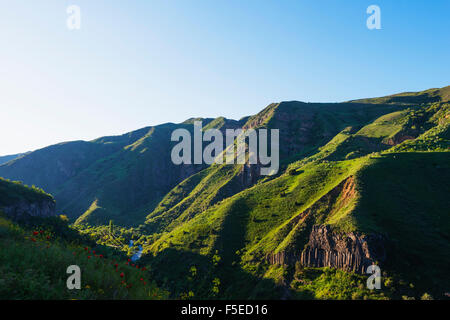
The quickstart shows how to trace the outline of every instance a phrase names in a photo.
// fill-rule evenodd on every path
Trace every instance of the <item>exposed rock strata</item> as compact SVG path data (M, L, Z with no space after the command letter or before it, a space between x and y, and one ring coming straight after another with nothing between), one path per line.
M365 273L366 268L374 263L384 261L386 256L385 245L385 239L380 235L363 235L353 232L345 234L336 233L332 231L329 226L323 225L315 225L312 229L307 247L302 251L283 251L269 256L268 261L272 264L277 264L292 265L299 261L303 267L330 267L358 273Z
M332 267L352 272L364 273L367 267L378 261L380 262L384 260L386 255L384 244L384 238L380 235L363 235L353 232L345 234L334 233L328 226L321 226L315 225L312 229L307 247L301 254L300 261L303 266L312 267Z
M14 219L23 217L24 216L28 216L50 217L56 215L55 204L54 200L44 200L37 202L33 202L21 201L12 205L1 207L0 210L4 212L8 216Z

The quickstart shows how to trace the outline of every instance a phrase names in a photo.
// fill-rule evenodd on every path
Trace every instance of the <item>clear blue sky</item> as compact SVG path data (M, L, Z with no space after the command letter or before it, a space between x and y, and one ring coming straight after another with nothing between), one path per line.
M106 135L121 134L141 127L168 122L180 122L195 116L211 117L224 116L237 119L257 112L270 103L285 100L320 101L341 101L358 98L380 96L403 91L413 91L449 85L450 63L450 0L424 1L405 0L387 1L315 1L211 0L207 1L93 0L15 0L0 2L0 102L1 114L0 137L0 155L32 150L62 141L83 139L87 140ZM366 26L366 7L375 3L381 7L381 30L368 30ZM81 30L69 31L66 26L67 7L73 3L81 8Z

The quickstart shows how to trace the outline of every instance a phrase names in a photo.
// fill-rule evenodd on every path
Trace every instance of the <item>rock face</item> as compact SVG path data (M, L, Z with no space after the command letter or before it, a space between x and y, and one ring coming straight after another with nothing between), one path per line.
M388 139L386 143L391 146L394 146L403 142L403 141L415 139L416 137L417 136L408 135L400 133L391 138Z
M54 200L43 200L38 202L33 202L21 201L13 205L6 206L1 208L0 209L2 211L8 216L14 219L23 217L24 216L29 216L50 217L56 215L55 204Z
M280 251L280 252L273 254L269 254L266 258L268 262L269 263L275 265L293 265L298 261L300 261L301 253L301 251Z
M379 235L362 235L355 233L340 234L332 232L328 226L323 225L321 226L315 225L312 229L307 247L303 251L300 256L300 261L303 266L310 267L331 267L359 273L364 273L368 267L377 261L381 262L385 259L386 253L384 245L385 239Z

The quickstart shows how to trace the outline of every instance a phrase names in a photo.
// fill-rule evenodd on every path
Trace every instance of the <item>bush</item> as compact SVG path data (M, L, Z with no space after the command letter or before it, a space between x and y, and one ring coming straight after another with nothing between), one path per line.
M434 300L432 296L429 294L427 293L425 293L421 296L421 300Z

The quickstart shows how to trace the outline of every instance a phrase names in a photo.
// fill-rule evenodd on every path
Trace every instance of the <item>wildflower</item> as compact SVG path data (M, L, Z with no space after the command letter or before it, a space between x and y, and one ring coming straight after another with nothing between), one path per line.
M90 250L86 247L83 249L86 251Z
M51 237L49 236L45 237L49 240Z
M92 254L95 254L95 250L94 251L93 249Z
M122 272L120 275L121 279L122 278L124 277L124 273Z
M100 253L99 258L103 258L103 255L101 254Z
M34 230L33 235L38 235L39 234L36 230L35 232Z
M40 230L40 234L43 234L43 230Z
M126 261L130 262L132 260L129 259Z
M36 239L35 238L31 238L32 241L35 242L36 242Z
M114 266L117 268L118 266L117 262Z
M143 281L143 278L140 278L140 281Z
M90 257L92 256L88 256L88 259L92 258Z

